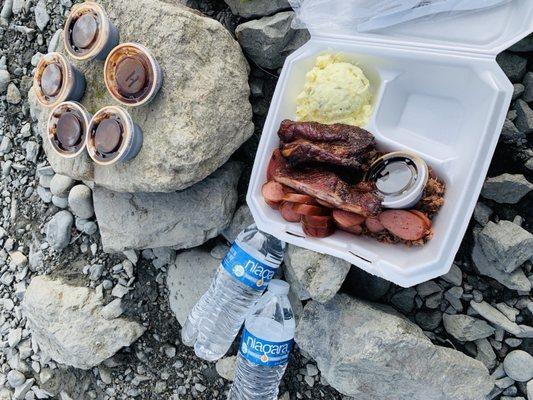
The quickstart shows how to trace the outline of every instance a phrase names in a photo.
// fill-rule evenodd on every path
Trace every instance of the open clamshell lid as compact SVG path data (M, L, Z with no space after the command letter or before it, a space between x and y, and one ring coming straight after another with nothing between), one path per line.
M358 25L368 19L362 13L361 8L370 1L378 2L382 0L290 0L296 12L295 26L307 28L313 36L321 36L338 38L344 40L353 40L416 47L495 55L509 47L533 31L533 0L511 0L499 5L479 10L441 13L406 22L393 26L369 32L359 32ZM398 0L394 2L406 4L410 0ZM467 2L476 0L462 0Z

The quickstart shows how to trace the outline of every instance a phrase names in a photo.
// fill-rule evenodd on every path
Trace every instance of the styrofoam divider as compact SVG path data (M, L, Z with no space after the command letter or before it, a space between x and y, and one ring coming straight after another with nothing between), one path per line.
M489 57L433 52L427 50L320 38L313 39L287 59L274 94L258 150L247 197L248 204L259 228L289 243L318 252L325 253L344 259L365 270L402 286L407 287L441 275L448 271L465 232L498 139L512 93L512 86L493 59ZM445 204L434 221L434 238L424 246L410 248L403 245L383 244L370 237L361 237L339 231L329 238L320 239L305 237L300 224L285 222L278 211L269 208L262 198L261 189L266 180L266 170L272 151L280 145L277 133L281 121L286 118L294 119L296 108L295 99L304 87L306 73L313 67L317 55L328 53L340 53L360 66L370 79L374 90L374 113L366 129L375 135L380 149L413 151L423 157L447 184Z

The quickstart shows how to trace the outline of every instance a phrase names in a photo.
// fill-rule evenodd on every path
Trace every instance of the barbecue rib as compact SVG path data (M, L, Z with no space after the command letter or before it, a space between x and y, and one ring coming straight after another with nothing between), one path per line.
M311 162L335 165L358 169L363 169L375 155L375 137L367 131L358 127L341 124L326 125L314 122L296 122L289 120L284 120L281 124L278 134L280 141L281 152L291 165L296 165Z
M368 182L362 182L355 186L351 186L342 180L333 172L329 171L306 169L294 169L290 167L280 151L276 149L273 154L268 169L268 177L299 192L309 195L330 205L333 207L365 216L375 215L381 210L381 201L373 192L373 185Z

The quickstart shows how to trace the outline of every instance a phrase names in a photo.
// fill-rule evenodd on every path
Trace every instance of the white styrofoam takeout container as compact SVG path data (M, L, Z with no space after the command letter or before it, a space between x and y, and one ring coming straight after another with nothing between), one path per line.
M466 229L481 189L511 101L513 87L495 60L496 55L533 31L533 0L514 0L504 6L449 18L434 18L387 29L376 33L362 34L355 32L319 32L309 26L312 37L308 43L287 58L274 94L257 153L247 196L247 201L258 228L291 244L344 259L368 272L405 287L411 286L442 275L449 271ZM277 133L282 119L295 119L296 97L303 90L306 73L313 68L317 56L325 53L340 53L362 68L370 80L374 93L374 114L366 128L375 135L380 149L412 151L421 156L447 184L445 203L434 221L434 237L425 246L409 248L403 245L383 244L372 238L355 236L338 230L334 235L323 239L305 237L300 224L286 222L277 211L270 208L262 199L261 188L265 182L267 166L272 152L279 144Z

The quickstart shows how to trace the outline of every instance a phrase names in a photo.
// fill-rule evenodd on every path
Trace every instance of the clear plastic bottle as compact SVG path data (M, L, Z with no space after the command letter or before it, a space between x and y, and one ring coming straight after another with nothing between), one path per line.
M243 332L237 363L234 383L228 396L228 400L278 400L279 384L287 366L289 355L293 345L295 323L291 306L288 298L289 286L286 282L276 279L271 281L267 291L259 301L253 313L247 318Z
M283 259L285 244L274 237L262 232L253 224L240 233L230 250L222 262L209 289L192 309L182 330L182 341L185 345L194 346L196 355L201 358L210 361L214 361L222 357L228 350L239 331L247 315L259 299L277 270Z

